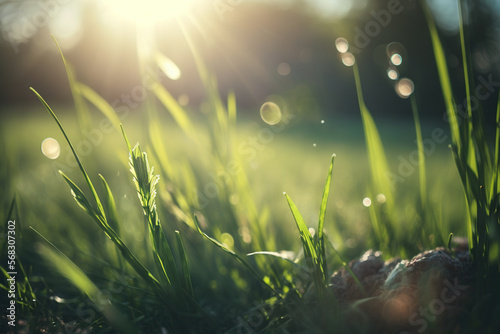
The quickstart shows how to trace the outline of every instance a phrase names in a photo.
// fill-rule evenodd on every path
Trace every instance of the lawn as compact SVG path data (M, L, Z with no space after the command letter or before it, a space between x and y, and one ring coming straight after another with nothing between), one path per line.
M216 75L198 40L179 23L190 63L192 95L172 93L182 71L154 44L154 26L137 18L137 70L145 80L130 90L127 104L118 104L85 83L92 75L76 69L53 35L54 56L66 73L55 72L44 84L25 88L31 95L24 103L4 104L0 119L2 164L0 169L1 215L5 221L1 252L3 277L2 324L9 333L395 333L493 333L498 326L500 261L499 222L500 194L500 105L487 100L481 108L480 88L489 90L482 80L475 81L468 30L462 15L468 15L466 2L459 2L457 42L463 78L451 74L441 38L428 5L419 6L429 41L433 83L417 74L403 78L408 55L400 43L382 43L388 97L379 94L363 55L342 36L332 40L337 58L325 51L321 56L337 62L345 82L320 104L314 97L324 90L301 84L293 90L287 76L298 68L282 61L276 68L284 87L266 88L243 81L255 97L240 98L223 76ZM438 113L444 102L445 114L440 118L422 107L431 104L421 93L434 86L440 98L432 112ZM57 89L47 86L60 73L72 100L57 98ZM255 98L259 90L275 90L266 98ZM455 103L466 97L463 107Z

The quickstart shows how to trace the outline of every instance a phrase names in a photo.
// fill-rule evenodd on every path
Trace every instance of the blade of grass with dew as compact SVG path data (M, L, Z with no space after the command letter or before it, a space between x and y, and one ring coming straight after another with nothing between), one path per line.
M458 121L456 113L456 106L453 97L451 82L446 62L446 59L444 51L431 11L425 3L422 3L422 7L425 15L430 34L436 64L440 81L442 92L444 99L452 137L452 143L456 146L458 151L461 151L461 144Z
M116 130L120 131L120 120L116 113L109 103L90 87L80 82L76 82L75 84L78 92L86 99L91 103L109 120Z
M56 251L49 247L42 244L38 244L38 251L58 272L64 276L75 286L88 296L94 304L106 318L114 328L124 333L138 333L138 330L132 322L131 322L114 307L110 299L103 300L104 295L98 288L79 267L56 248Z
M390 213L392 210L394 202L393 198L391 186L387 177L389 170L387 159L380 136L374 121L364 101L359 70L357 65L355 62L353 69L357 93L358 101L361 113L363 124L370 168L373 182L376 192L384 194L386 198L386 204Z
M232 250L225 245L221 243L215 239L209 236L201 230L200 224L196 215L194 215L194 220L197 231L206 239L213 243L219 248L234 258L239 262L255 277L268 289L274 294L279 295L270 285L266 283L258 273L242 258Z
M90 128L90 117L88 112L84 101L80 91L78 87L74 72L71 66L67 61L54 35L51 35L56 45L64 64L68 79L77 114L81 129Z
M330 189L333 168L334 164L335 154L331 155L331 162L328 173L324 188L323 194L320 207L319 216L316 245L317 244L318 248L320 263L323 269L324 278L326 283L328 273L327 266L326 252L324 240L324 223L325 219L328 200Z
M183 285L185 290L190 297L194 298L194 294L191 280L191 276L189 267L188 262L188 258L184 246L182 238L180 231L176 230L175 233L177 245L178 252L180 255L182 265L183 279Z
M420 196L422 207L426 209L427 198L426 181L426 174L425 157L423 143L421 127L418 110L415 94L412 94L410 98L411 100L411 104L414 120L415 128L417 143L418 154L419 164L419 176Z
M287 201L299 231L303 246L305 259L308 266L312 266L312 276L318 299L322 300L325 296L326 290L325 277L326 277L320 264L320 260L316 251L316 248L314 244L313 239L303 218L298 209L288 194L284 193L285 197Z

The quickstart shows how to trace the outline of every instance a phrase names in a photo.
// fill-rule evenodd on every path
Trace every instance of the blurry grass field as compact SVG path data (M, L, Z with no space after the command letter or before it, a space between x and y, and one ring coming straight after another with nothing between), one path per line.
M53 104L32 88L42 105L15 108L1 115L1 153L4 158L0 172L3 217L16 220L16 262L24 280L19 279L16 286L20 315L33 329L55 331L70 327L124 332L237 333L249 326L260 332L322 332L343 325L339 305L328 287L330 273L361 255L368 248L381 249L386 257L410 258L425 249L452 245L452 236L467 236L479 291L497 291L499 248L497 243L500 129L496 129L493 151L487 137L482 112L473 112L469 101L467 117L459 121L445 59L433 20L429 17L429 26L449 122L420 122L413 81L403 77L395 87L401 98L411 97L406 117L382 120L364 103L362 73L348 49L337 48L344 64L352 68L360 110L324 112L317 120L293 110L296 103L276 96L255 109L241 110L233 93L219 92L216 82L189 36L185 35L206 94L205 108L183 108L155 76L141 108L129 111L121 118L105 100L79 80L61 52L75 106ZM468 52L463 23L460 16L466 94L470 96L475 84L469 81ZM55 138L61 146L55 160L46 159L39 146L48 137ZM157 57L150 59L144 53L139 60L139 70L161 65ZM262 321L252 324L256 309ZM139 36L145 39L153 32L146 29ZM486 295L479 293L476 301L483 302ZM500 120L500 102L495 119Z
M306 220L313 227L330 154L335 153L337 157L333 175L331 200L325 227L341 251L346 251L349 258L371 245L368 209L361 202L368 196L367 187L370 173L365 151L362 125L358 118L332 117L323 122L306 123L297 118L271 137L258 141L261 130L273 128L261 120L257 111L251 112L238 125L238 142L247 152L245 166L255 201L261 210L268 210L270 215L269 236L276 236L277 249L296 250L300 244L282 194L284 190L293 197ZM79 210L68 193L67 187L56 172L60 169L72 178L78 178L78 170L64 161L70 153L55 125L41 110L31 110L21 116L12 115L2 122L4 141L10 165L9 180L20 201L23 223L34 227L44 235L53 235L52 240L63 247L65 241L77 240L81 244L69 246L67 251L85 250L91 251L96 227ZM127 217L124 223L133 225L135 221L141 221L141 213L135 206L136 197L131 186L131 177L124 162L127 158L121 135L116 131L104 135L98 145L93 145L92 152L82 158L91 176L103 174L116 194L120 214ZM444 232L465 235L464 219L465 211L458 177L450 151L444 144L436 144L436 149L427 157L428 179L430 200L438 205ZM395 183L399 194L396 203L397 216L402 228L413 225L419 214L414 204L418 198L418 166L410 164L410 154L416 150L413 124L395 124L387 120L380 123L379 129L387 152L391 170L396 174L403 158L412 168L403 182ZM189 140L168 118L163 124L164 144L172 154L171 161L183 161L187 156L193 166L201 166L206 157L197 154ZM40 152L40 144L46 137L53 137L61 143L61 157L56 160L49 160ZM220 182L224 177L200 168L196 172L202 181L198 190L203 193L203 184ZM139 112L124 123L133 138L140 138ZM78 130L75 120L69 113L59 112L70 134ZM423 124L423 138L430 138L432 130L441 124ZM139 242L142 237L138 231L123 229L130 239ZM232 222L221 220L215 224L222 233L233 228L224 225ZM210 202L202 211L218 210ZM203 124L196 124L200 132L204 133ZM379 205L374 197L372 205ZM233 204L239 205L236 197ZM88 237L81 239L82 233Z

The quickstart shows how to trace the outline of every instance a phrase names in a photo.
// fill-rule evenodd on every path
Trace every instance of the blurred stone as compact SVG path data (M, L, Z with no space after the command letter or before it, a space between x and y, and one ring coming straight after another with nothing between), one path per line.
M409 333L420 333L425 331L428 326L445 327L454 322L450 320L465 314L465 305L470 299L472 287L471 260L466 247L462 241L454 250L453 254L443 248L438 248L420 253L410 260L392 259L384 262L381 257L381 252L368 251L358 259L350 262L349 267L359 280L365 291L363 292L348 271L342 268L332 275L329 287L334 294L340 304L345 306L345 319L353 328L364 329L369 329L373 332L384 332L405 331Z

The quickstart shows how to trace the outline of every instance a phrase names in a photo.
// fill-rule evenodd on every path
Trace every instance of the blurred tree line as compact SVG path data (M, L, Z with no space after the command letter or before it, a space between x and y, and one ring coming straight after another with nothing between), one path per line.
M293 104L297 111L312 118L321 115L358 113L351 69L342 65L335 47L336 38L345 37L350 43L361 73L367 104L374 114L381 114L396 118L411 118L408 101L402 100L393 92L394 83L386 75L388 60L385 50L388 43L399 42L402 46L403 63L399 69L402 77L408 77L415 82L421 113L425 117L440 119L445 111L426 23L420 1L401 0L353 1L358 4L344 17L335 19L320 13L307 1L296 0L287 2L221 1L193 7L192 20L183 20L186 29L201 51L202 57L217 76L221 93L232 90L236 92L239 105L244 108L259 106L270 94L280 94ZM49 101L68 102L71 97L63 65L50 38L52 30L49 21L59 15L66 15L62 9L73 4L68 0L48 0L61 7L46 7L47 23L36 25L35 32L23 41L13 42L11 23L24 18L22 29L29 29L35 14L28 11L23 14L21 4L28 1L4 1L0 1L0 22L2 30L0 73L3 82L0 97L3 112L9 112L11 105L35 102L35 98L27 89L34 85ZM74 39L74 45L65 49L66 58L73 64L79 79L93 88L110 101L129 91L141 82L137 64L136 31L133 23L125 22L113 27L110 19L92 1L78 7L78 14L82 22L82 29ZM500 46L498 14L500 5L495 1L481 0L470 2L471 49L476 76L494 83L498 82ZM165 80L164 84L176 96L188 94L190 107L197 108L203 97L203 92L191 53L176 20L156 23L154 38L160 51L173 60L183 72L178 81ZM462 82L463 76L458 31L443 29L441 35L447 51L450 72L455 82ZM444 7L434 6L436 16L449 14L437 11ZM497 103L494 98L483 101L488 105ZM41 0L33 2L40 7ZM457 2L440 0L452 4Z

